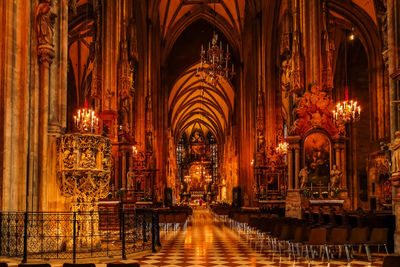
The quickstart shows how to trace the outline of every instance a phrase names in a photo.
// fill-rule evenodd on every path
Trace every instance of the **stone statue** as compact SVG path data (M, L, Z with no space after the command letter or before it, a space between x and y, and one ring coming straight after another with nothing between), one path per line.
M299 176L300 180L300 188L303 189L306 187L308 181L308 177L309 173L308 166L303 166L305 167L301 169L298 176Z
M337 188L339 187L342 174L342 171L338 170L336 165L333 165L332 170L330 172L330 185L332 189Z
M54 25L55 23L56 14L53 13L50 4L50 0L44 0L38 5L36 13L36 27L38 43L40 45L48 45L53 46Z
M129 170L127 174L127 188L130 189L134 189L134 180L135 176L134 172L132 168L129 168Z

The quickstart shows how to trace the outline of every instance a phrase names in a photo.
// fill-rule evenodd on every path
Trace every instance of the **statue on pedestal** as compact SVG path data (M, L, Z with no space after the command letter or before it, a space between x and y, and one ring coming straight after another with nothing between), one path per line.
M306 187L308 180L309 173L308 166L304 166L300 171L298 177L299 175L300 181L300 188L303 189Z
M132 168L129 168L129 170L127 174L127 188L130 189L134 189L134 183L135 175Z
M331 189L339 188L341 179L342 173L343 172L339 170L336 165L333 165L332 170L330 172L330 183Z

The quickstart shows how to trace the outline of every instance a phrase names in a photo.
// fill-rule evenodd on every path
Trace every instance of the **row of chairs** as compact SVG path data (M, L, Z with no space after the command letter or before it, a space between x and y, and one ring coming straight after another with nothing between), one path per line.
M383 246L388 254L387 245L388 228L375 228L361 227L348 228L342 227L328 227L309 225L303 220L299 220L291 218L282 218L275 215L267 214L242 214L237 212L231 215L231 226L241 234L245 235L248 241L260 247L260 252L264 247L265 243L274 251L279 251L280 255L283 249L286 249L289 255L295 257L301 257L305 254L308 259L318 256L322 258L327 257L328 261L336 254L340 258L344 249L348 261L354 257L354 247L359 246L359 253L364 246L369 261L372 261L370 248Z
M181 227L186 230L188 217L186 213L180 212L177 213L173 213L159 214L159 220L160 228L164 230L166 232L170 230L176 231Z
M139 267L141 266L137 263L107 263L106 267ZM63 267L95 267L97 266L93 263L85 263L75 264L69 263L65 263L64 262ZM19 264L18 267L51 267L51 265L47 263L39 264L41 263L37 264ZM8 267L8 264L3 262L0 262L0 267Z

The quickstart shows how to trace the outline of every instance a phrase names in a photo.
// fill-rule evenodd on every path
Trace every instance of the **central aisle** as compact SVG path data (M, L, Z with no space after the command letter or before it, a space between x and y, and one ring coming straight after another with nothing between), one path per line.
M329 266L327 262L313 261L311 265L307 262L303 260L299 261L293 261L287 257L279 257L279 253L277 254L267 251L261 254L253 249L244 239L240 237L228 227L219 222L215 222L210 211L206 209L195 209L193 215L191 222L189 222L186 230L180 230L174 233L169 233L167 239L163 241L161 251L145 257L136 260L141 264L140 267L151 266L200 266L204 267L209 266L218 266L222 267L235 266L292 266L327 266L334 267L338 266L380 266L379 263L368 264L367 262L353 261L351 265L347 265L347 261L337 261L331 262Z

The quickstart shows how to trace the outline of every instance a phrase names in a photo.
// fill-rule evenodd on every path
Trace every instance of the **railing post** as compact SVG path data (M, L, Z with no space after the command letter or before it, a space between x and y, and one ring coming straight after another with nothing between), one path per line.
M156 214L156 225L155 223L156 230L157 246L161 247L160 238L160 231L159 216L158 210L155 210Z
M24 217L24 231L23 248L23 256L22 263L26 263L27 261L27 242L28 236L27 238L28 230L28 212L25 212Z
M122 232L122 257L125 261L126 260L126 256L125 239L125 214L123 210L122 209L121 216Z
M76 263L76 229L77 231L76 226L76 212L73 212L73 263Z
M147 242L146 229L147 231L146 227L147 229L146 224L146 213L145 210L142 214L143 218L142 223L142 229L143 243Z
M156 225L155 227L156 223L156 213L153 209L152 211L152 215L151 219L152 225L151 229L152 239L152 252L156 252Z

